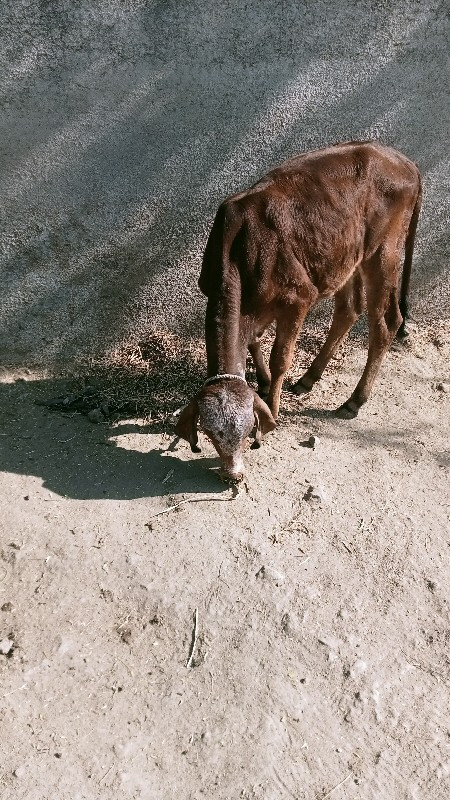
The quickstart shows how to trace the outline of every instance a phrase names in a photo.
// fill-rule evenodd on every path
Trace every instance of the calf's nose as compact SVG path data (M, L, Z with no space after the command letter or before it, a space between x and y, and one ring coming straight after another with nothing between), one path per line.
M230 483L239 483L243 480L244 476L244 472L231 472L222 468L220 475L226 481Z
M244 477L244 466L241 454L235 454L230 458L221 457L221 477L225 480L232 483L238 483L242 481Z

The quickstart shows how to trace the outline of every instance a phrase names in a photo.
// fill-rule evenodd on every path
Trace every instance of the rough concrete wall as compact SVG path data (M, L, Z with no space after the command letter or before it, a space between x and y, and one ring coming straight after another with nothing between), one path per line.
M196 330L205 306L196 285L203 245L217 205L224 196L249 184L279 161L301 151L343 139L377 137L399 148L419 163L425 177L426 197L420 228L416 264L416 308L430 318L448 308L449 287L444 250L445 200L443 175L448 174L448 97L446 4L437 0L350 0L344 4L332 0L280 1L150 0L8 0L1 3L0 241L2 262L0 358L8 362L46 365L108 351L134 331L139 336L147 329Z

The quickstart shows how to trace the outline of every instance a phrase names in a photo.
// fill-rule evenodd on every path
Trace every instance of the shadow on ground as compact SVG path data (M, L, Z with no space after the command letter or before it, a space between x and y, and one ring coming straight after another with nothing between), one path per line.
M165 496L170 506L172 495L209 493L219 496L230 490L218 477L219 460L211 456L211 447L199 456L193 456L185 442L174 443L174 394L170 392L170 400L155 390L147 406L147 420L135 420L122 408L98 423L90 422L85 411L46 407L48 401L73 395L74 383L60 378L0 383L0 471L41 478L43 488L67 498L102 500L107 499L119 500ZM425 448L441 466L450 465L450 453L432 452L429 447L429 436L433 428L421 419L412 426L397 418L397 409L393 413L385 392L381 398L382 407L375 410L376 397L361 413L359 419L347 422L336 418L332 409L337 401L331 390L325 399L329 410L317 407L317 395L296 398L287 391L283 394L279 430L268 436L264 445L269 450L285 449L286 437L300 440L313 431L334 441L337 447L343 439L351 439L354 446L370 452L380 446L414 460L421 459ZM177 389L175 400L181 405L198 387L198 374L193 370L189 381ZM122 378L120 393L129 398L135 393L139 378ZM145 386L151 396L151 377L146 377L140 400L145 401ZM98 392L109 388L98 379ZM148 406L157 405L157 411L152 414ZM116 385L116 399L120 388Z
M80 499L128 499L157 496L170 498L171 494L210 493L218 495L230 490L216 475L219 464L218 458L194 457L188 461L182 460L188 447L180 443L181 456L173 446L174 438L170 422L138 425L131 423L124 423L116 427L110 421L95 425L80 413L53 411L35 403L60 394L67 390L67 381L43 380L0 385L0 471L40 477L44 488L61 496ZM147 434L144 449L125 449L120 440L125 433ZM171 471L170 489L166 487L164 480ZM160 433L163 427L167 433Z

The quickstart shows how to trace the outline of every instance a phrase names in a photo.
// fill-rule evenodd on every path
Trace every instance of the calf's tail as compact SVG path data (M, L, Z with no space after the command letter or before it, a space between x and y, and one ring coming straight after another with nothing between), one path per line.
M415 204L409 225L405 243L405 254L399 300L399 307L403 320L397 334L398 339L406 338L408 335L405 325L406 321L409 317L408 300L413 253L417 226L422 200L422 184L420 174L418 176L418 192Z

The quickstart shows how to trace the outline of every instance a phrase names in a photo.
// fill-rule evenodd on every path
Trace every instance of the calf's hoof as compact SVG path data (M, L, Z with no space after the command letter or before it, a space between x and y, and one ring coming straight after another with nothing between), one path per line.
M267 400L269 394L270 388L270 384L266 386L259 386L258 384L258 396L265 401Z
M361 406L352 400L348 400L336 410L336 416L341 419L351 420L357 417Z
M398 330L395 339L398 342L403 342L408 339L410 338L410 332L408 328L403 326Z
M305 394L310 392L314 384L313 380L304 376L299 379L296 383L291 386L291 391L297 395Z

